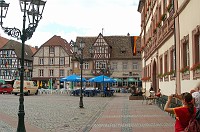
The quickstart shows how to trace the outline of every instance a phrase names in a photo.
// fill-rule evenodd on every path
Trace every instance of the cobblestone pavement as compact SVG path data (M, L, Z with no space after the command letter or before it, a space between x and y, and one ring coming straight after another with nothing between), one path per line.
M36 96L25 96L25 126L27 132L93 132L138 132L146 131L163 132L169 132L173 131L174 124L174 120L166 113L161 110L155 105L150 105L142 104L142 100L128 100L129 94L115 93L115 96L111 97L84 97L83 100L84 104L84 108L82 109L79 108L79 99L81 98L67 95L48 95L44 94ZM11 95L0 95L0 132L15 132L16 130L18 119L18 115L19 96Z
M84 105L84 109L79 108L79 99L81 98L67 95L39 95L37 96L25 96L25 119L26 125L25 125L27 132L29 132L29 126L33 126L40 129L35 129L35 131L41 129L40 131L55 132L70 132L83 131L87 131L87 127L89 127L89 123L94 121L103 110L107 104L112 98L94 97L83 97ZM12 132L16 131L18 116L19 96L11 95L0 95L0 105L1 103L0 112L0 132Z
M174 119L165 112L161 110L158 106L154 105L150 105L142 104L142 100L128 100L128 94L118 94L118 96L117 97L112 99L108 104L105 109L93 125L90 131L91 132L174 132L174 127L175 119Z

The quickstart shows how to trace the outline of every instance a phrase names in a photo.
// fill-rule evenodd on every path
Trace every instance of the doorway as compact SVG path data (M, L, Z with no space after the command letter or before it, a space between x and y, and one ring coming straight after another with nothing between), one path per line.
M155 60L155 58L153 62L152 75L152 85L155 92L157 92L159 84L158 85L157 79L157 75L156 77L157 73L157 64Z

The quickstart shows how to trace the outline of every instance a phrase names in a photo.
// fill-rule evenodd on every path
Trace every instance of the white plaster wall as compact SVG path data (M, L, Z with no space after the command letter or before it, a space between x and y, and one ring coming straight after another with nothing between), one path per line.
M158 56L163 55L168 49L168 52L172 45L173 47L174 44L174 36L170 37L165 43L165 44L162 45L158 50Z
M38 65L39 61L39 58L38 57L34 57L33 60L33 65Z
M162 90L160 91L166 95L170 95L175 93L176 85L175 86L175 81L173 80L171 81L170 79L169 81L165 81L161 82L159 80L159 88ZM165 42L166 43L162 45L158 50L158 56L163 55L164 55L164 54L167 50L169 54L170 47L171 48L174 44L174 35L173 35ZM163 70L164 68L164 59L163 61ZM170 53L169 55L168 53L169 56L167 57L170 57ZM169 65L169 62L168 63Z
M44 53L43 51L44 55L45 56L49 56L49 47L43 47L44 49Z
M159 88L161 89L161 93L164 93L166 95L176 94L175 93L176 82L174 80L172 81L164 82L166 81L162 82L159 82Z
M179 17L180 23L180 40L185 36L189 34L189 41L190 59L190 67L191 67L193 63L192 60L192 30L194 30L197 25L200 25L200 9L199 11L200 4L200 0L190 0L190 1L186 7L181 13ZM200 80L193 80L193 75L191 71L190 74L190 80L185 80L181 81L181 92L188 92L197 85L198 82L200 82Z

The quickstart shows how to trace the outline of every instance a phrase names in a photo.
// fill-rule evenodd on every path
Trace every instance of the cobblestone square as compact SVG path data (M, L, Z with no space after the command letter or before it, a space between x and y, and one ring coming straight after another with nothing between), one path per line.
M168 114L161 110L155 105L150 105L142 104L142 100L128 100L129 93L115 93L113 97L83 97L84 104L84 108L82 109L79 108L79 102L80 98L75 96L71 96L64 94L43 94L35 96L25 96L25 126L27 132L91 132L95 132L106 131L113 132L117 131L126 132L139 132L145 130L159 132L158 130L173 132L174 124L174 119L169 116ZM0 97L0 132L15 132L17 127L18 115L19 96L11 95L5 95L1 94Z

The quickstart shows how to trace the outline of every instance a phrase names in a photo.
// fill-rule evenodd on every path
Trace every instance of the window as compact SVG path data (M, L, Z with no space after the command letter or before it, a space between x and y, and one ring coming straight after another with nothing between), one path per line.
M121 49L121 53L124 53L122 54L126 53L126 50L123 46Z
M168 71L168 54L167 53L169 52L165 52L164 59L164 73L167 73Z
M138 64L134 62L133 65L133 70L137 70L138 68Z
M52 77L54 76L54 70L50 69L49 72L49 76Z
M175 59L175 51L174 46L172 49L171 47L170 56L170 71L175 71L175 62L176 64Z
M65 58L64 57L60 57L60 65L64 65L65 63Z
M122 62L123 68L124 69L128 69L128 63L126 62Z
M184 37L181 41L182 45L181 50L182 48L182 68L189 66L189 61L190 63L189 56L189 35L185 36Z
M100 62L96 62L96 69L105 69L106 67L106 63L104 62L98 61Z
M54 58L49 58L49 64L52 65L54 64Z
M193 65L194 65L200 62L200 26L198 26L192 31L193 37L193 45L192 43L193 49Z
M126 78L123 78L123 86L128 86L128 83Z
M90 63L86 62L85 61L83 69L89 69L89 64Z
M41 69L39 71L39 76L42 77L44 76L44 71L45 70Z
M63 77L64 75L64 70L62 69L60 69L60 77Z
M39 65L44 65L44 59L43 58L39 58Z
M113 70L117 70L117 62L113 62L113 66L112 64L113 68L112 66Z
M54 53L55 49L54 47L50 47L49 50L50 53Z
M160 74L163 74L163 60L161 55L160 58Z

